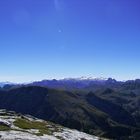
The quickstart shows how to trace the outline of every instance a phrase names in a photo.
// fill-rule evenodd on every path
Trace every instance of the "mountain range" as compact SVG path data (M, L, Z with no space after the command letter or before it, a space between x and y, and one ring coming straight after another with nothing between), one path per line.
M140 79L135 80L123 81L117 81L111 78L107 79L72 79L54 80L46 80L35 82L28 84L6 84L1 88L0 93L0 108L14 111L18 113L27 114L37 117L41 119L53 122L74 129L88 133L94 135L111 139L123 140L127 139L135 140L139 140L140 134Z

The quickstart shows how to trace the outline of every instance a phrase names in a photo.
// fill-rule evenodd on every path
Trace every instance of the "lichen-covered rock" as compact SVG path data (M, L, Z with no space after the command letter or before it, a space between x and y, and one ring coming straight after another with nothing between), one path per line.
M14 112L8 112L4 110L0 110L0 140L41 140L97 140L100 138L91 135L85 134L87 133L80 132L76 130L69 129L53 123L38 119L34 117L27 115L23 116L25 115L18 114L18 115Z

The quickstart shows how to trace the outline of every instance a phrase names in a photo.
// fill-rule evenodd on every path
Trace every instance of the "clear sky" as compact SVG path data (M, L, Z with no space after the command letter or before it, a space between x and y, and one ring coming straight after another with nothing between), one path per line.
M102 77L111 77L122 80L140 78L140 0L0 0L0 81L10 81L19 82L37 80L52 78L75 77L85 76Z

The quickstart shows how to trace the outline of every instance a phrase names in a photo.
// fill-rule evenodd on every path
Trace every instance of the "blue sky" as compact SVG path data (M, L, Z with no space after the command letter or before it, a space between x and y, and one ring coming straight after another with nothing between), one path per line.
M140 78L140 63L139 65L140 56L140 4L139 0L0 0L0 65L1 63L0 72L0 81L9 81L20 82L53 78L76 77L84 76L103 77L112 77L121 80Z

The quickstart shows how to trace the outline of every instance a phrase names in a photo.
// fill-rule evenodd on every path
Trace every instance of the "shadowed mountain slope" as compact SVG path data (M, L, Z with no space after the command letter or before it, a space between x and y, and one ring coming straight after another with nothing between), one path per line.
M139 101L135 96L134 99L122 96L119 92L118 94L111 89L101 90L94 93L91 92L87 94L78 93L74 93L67 91L48 89L48 88L33 86L26 86L22 87L16 88L9 90L0 90L0 107L9 110L13 110L20 113L25 114L29 114L42 119L47 120L53 121L53 122L61 124L70 128L74 128L88 133L109 138L119 139L122 138L127 138L130 136L136 138L136 133L139 134L139 126L138 122L140 117L138 113L137 115L134 107L139 106ZM124 104L118 102L117 99L125 100ZM133 106L133 111L131 108L131 112L127 109ZM137 105L132 105L135 103Z

